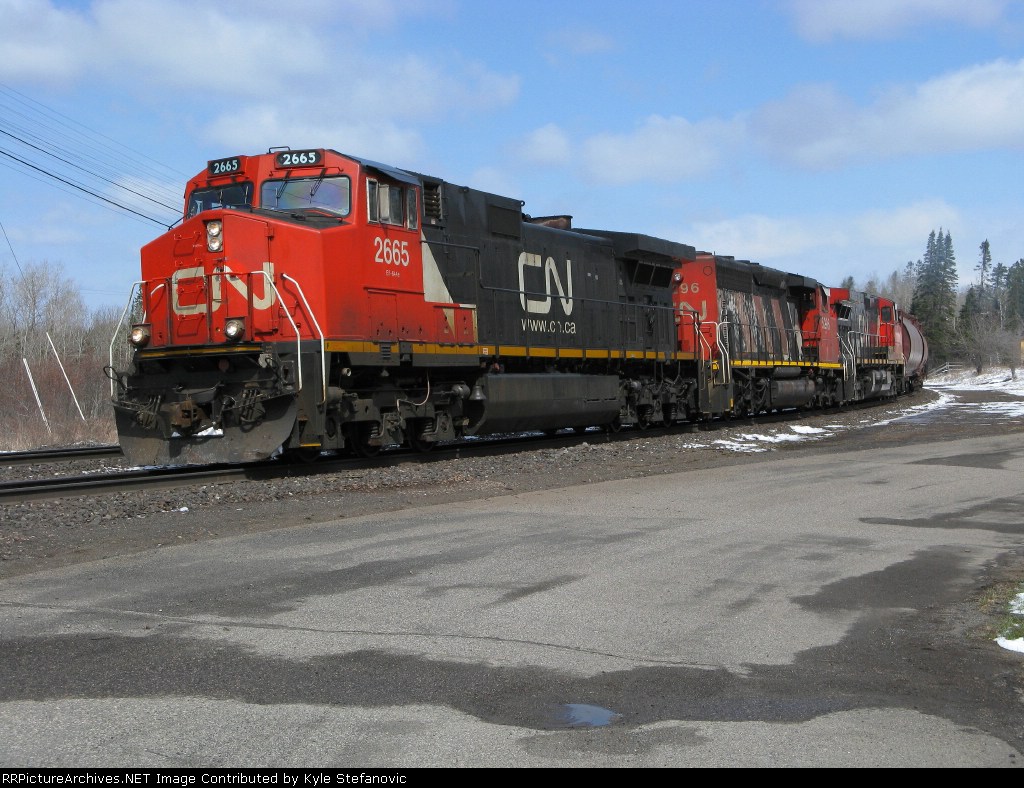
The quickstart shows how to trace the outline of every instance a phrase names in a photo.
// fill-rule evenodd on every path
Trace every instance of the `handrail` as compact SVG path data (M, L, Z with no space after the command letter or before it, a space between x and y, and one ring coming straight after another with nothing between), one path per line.
M155 286L152 290L150 290L145 302L143 304L144 307L142 316L143 322L147 322L148 318L148 311L146 308L148 302L159 289L167 287L167 282L161 282Z
M149 323L149 308L155 294L162 288L166 288L167 292L167 298L171 299L171 290L169 284L169 278L164 281L157 284L147 293L141 293L144 297L142 301L143 312L141 317L143 323ZM167 338L171 336L173 329L171 308L165 309L166 317L166 322L165 329Z
M700 358L701 361L708 360L713 362L713 350L709 341L700 328L702 324L696 324L697 331L696 332L699 338L699 343L701 347L706 347L707 353L706 357L702 356ZM717 333L717 328L715 330Z
M264 270L249 272L251 275L260 275L264 277L269 285L273 290L284 313L296 334L296 345L297 385L296 394L302 391L301 337L299 330L290 312L286 307L280 292L274 283L272 277ZM218 275L223 276L228 274L228 272L217 272L209 276Z
M847 337L839 333L839 340L842 353L844 370L844 379L852 377L854 372L855 364L855 353L853 348Z
M137 288L145 284L144 280L133 282L127 303L117 324L108 349L108 365L112 374L114 372L113 349L116 340L126 317L132 305L134 298L134 294ZM110 378L110 390L112 399L115 394L115 380L111 373Z
M740 347L737 352L737 357L769 362L779 360L803 363L806 357L804 344L805 333L801 326L789 327L774 325L761 325L755 322L740 322L732 320L723 320L718 326L733 326L749 335L752 347ZM719 335L719 346L723 335ZM725 334L726 342L730 335ZM739 342L741 346L746 343Z
M286 305L280 291L274 283L270 274L264 270L247 272L249 276L262 276L273 291L282 309L296 336L297 393L302 391L301 334L297 325ZM325 338L298 281L283 273L282 277L295 285L320 338L323 391L324 398L321 404L326 400L326 377ZM119 320L110 343L108 354L109 366L113 372L113 348L125 319L132 305L136 289L146 284L145 279L133 283L127 304ZM203 279L209 281L211 286L207 288L211 294L213 277L239 276L239 272L219 271L203 275ZM149 293L151 295L167 284L161 282ZM111 397L115 392L115 379L111 376ZM207 308L207 319L210 320L211 311L209 302ZM168 301L168 311L172 307Z
M804 338L802 328L797 327L795 328L785 328L781 329L783 333L782 339L785 339L787 334L790 335L790 342L786 343L791 347L787 351L791 348L795 348L796 353L796 357L795 361L799 362L803 362L805 358L804 347ZM793 357L787 360L794 361Z
M715 326L716 338L716 343L722 359L722 384L728 384L732 383L731 354L729 347L728 327L733 324L729 321L723 321L719 323L715 323L711 321L705 321L709 324ZM723 327L726 331L725 340L723 344Z
M881 334L877 334L852 330L848 332L850 337L859 337L859 342L853 345L855 358L869 359L865 352L865 348L875 348L879 350L885 349L887 359L889 355L890 346L883 343Z
M695 312L689 312L681 310L682 316L689 319L697 338L697 357L699 361L712 360L712 348L710 343L704 334L699 328L704 325L709 325L718 326L714 323L709 321L699 321L699 315ZM706 346L707 353L705 358L703 351Z
M319 404L325 404L327 396L327 375L325 345L325 336L310 306L298 281L289 275L282 273L281 278L294 284L298 291L310 319L313 323L320 337L321 366L322 378L322 391L323 397ZM261 272L266 276L266 272Z

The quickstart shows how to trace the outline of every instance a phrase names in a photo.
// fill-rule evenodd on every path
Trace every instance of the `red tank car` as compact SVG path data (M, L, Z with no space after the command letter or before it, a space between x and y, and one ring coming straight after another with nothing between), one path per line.
M427 450L438 442L497 432L661 425L779 409L831 405L910 389L902 357L909 352L922 375L923 336L887 301L827 289L814 280L728 257L697 253L690 245L634 233L574 228L568 215L532 218L522 212L523 202L326 149L274 149L265 154L212 160L186 187L182 222L141 249L141 278L130 297L132 362L123 369L107 368L122 452L138 464L234 462L344 450L366 455L395 444Z

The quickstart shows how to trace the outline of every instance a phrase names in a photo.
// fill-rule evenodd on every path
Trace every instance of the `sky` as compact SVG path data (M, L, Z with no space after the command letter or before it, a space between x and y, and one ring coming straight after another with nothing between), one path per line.
M516 0L249 0L214 4L201 0L0 0L0 267L7 276L30 264L54 264L76 283L89 308L124 305L139 271L139 249L179 216L184 184L213 158L266 152L270 147L326 147L522 200L529 215L571 214L575 225L663 237L837 285L849 275L861 286L922 258L930 231L951 233L963 287L976 281L981 242L988 239L994 264L1024 259L1024 0Z

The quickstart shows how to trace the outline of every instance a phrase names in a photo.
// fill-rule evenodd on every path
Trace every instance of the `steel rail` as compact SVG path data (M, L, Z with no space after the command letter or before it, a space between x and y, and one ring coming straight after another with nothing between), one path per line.
M647 429L632 426L615 433L593 427L582 431L559 431L553 435L540 432L500 434L440 443L425 453L405 447L390 447L371 457L357 457L326 452L315 460L298 463L272 459L252 463L143 468L110 473L53 477L43 479L0 482L0 505L15 504L30 500L93 496L141 489L167 489L198 484L216 484L240 481L263 481L325 474L352 468L368 468L412 462L426 463L472 455L502 454L533 449L576 445L586 441L619 442L671 434L715 432L732 427L780 424L795 421L806 415L824 415L865 410L899 403L898 398L883 398L839 407L804 410L790 409L741 417L694 422L677 422L671 425L653 424Z
M104 457L122 456L121 447L116 444L108 445L77 447L68 447L56 449L41 449L0 453L0 465L18 465L43 462L58 462L70 460Z

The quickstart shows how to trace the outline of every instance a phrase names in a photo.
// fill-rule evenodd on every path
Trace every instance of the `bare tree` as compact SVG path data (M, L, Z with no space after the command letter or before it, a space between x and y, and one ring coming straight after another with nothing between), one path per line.
M962 312L955 336L954 346L956 351L974 366L976 373L981 373L986 366L1001 364L1009 366L1013 375L1020 361L1020 344L1016 334L1001 327L997 316L992 313Z
M74 283L65 276L59 264L22 264L17 274L0 275L0 374L8 385L0 388L0 449L29 448L50 443L66 445L82 441L112 442L114 438L113 420L109 400L109 382L104 373L110 340L120 314L110 310L91 314L84 304ZM44 423L34 398L38 392L46 418Z

